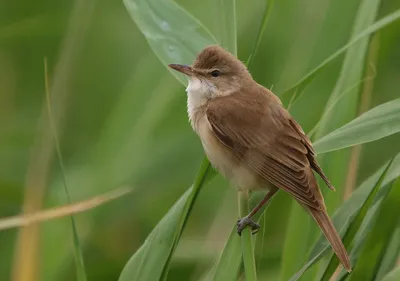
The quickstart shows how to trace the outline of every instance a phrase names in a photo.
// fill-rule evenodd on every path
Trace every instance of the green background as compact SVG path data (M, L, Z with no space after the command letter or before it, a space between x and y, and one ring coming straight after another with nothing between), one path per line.
M43 165L37 143L47 130L47 123L40 121L46 100L44 77L44 56L47 60L52 93L59 92L63 98L55 102L53 113L58 117L57 126L71 200L78 201L124 186L134 187L133 193L118 200L76 216L77 228L83 251L88 280L116 280L126 262L172 205L192 183L203 157L202 146L187 122L185 89L167 70L150 49L145 39L127 13L122 1L48 1L2 0L0 4L0 217L21 213L26 190L43 198L43 208L66 204L56 153L51 156L49 165ZM337 0L276 1L258 52L252 66L252 73L256 81L278 93L291 86L317 65L349 40L359 1ZM173 259L168 280L198 280L218 257L237 218L236 192L219 176L202 190ZM72 237L69 218L42 223L37 255L39 280L75 280ZM400 22L397 21L379 32L374 68L376 73L369 108L399 97L400 75ZM264 248L255 252L260 276L267 274L273 280L278 276L292 200L282 192L273 201L267 213L268 228L263 236ZM290 110L307 133L320 118L338 78L343 56L323 70L306 90L304 95ZM237 0L238 58L247 60L254 43L265 6L265 1L247 1ZM398 134L363 146L355 182L360 183L400 150L400 138ZM328 194L331 214L342 197L350 148L342 151L327 154L326 159L340 159L322 166L338 192ZM0 280L10 280L20 264L15 255L18 231L14 229L0 232ZM204 24L217 38L221 32L217 19L220 15L213 1L182 1L177 1ZM343 116L327 132L339 127L354 118L358 108L350 101L342 101L334 113ZM382 1L377 18L400 8L400 2L396 0ZM26 179L33 168L32 183ZM42 172L46 181L41 185Z

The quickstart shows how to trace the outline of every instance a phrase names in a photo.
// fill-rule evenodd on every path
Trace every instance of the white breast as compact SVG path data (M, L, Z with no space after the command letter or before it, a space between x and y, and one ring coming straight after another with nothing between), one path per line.
M195 77L189 77L189 81L188 85L186 89L187 95L187 105L188 115L193 127L194 115L197 109L205 104L208 99L212 96L215 90L214 86L206 82Z

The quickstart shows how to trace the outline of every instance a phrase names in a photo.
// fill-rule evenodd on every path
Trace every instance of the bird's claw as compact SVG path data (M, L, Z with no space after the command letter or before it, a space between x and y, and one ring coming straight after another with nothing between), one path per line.
M260 227L260 225L253 221L250 217L247 216L242 218L237 221L237 233L238 233L240 237L243 230L246 226L250 226L252 229L252 234L256 234L258 231Z

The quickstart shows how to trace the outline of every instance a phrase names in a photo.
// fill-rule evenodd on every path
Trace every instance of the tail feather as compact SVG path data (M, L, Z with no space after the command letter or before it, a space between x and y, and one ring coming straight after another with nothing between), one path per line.
M320 210L307 207L308 210L321 229L327 239L331 245L336 255L344 267L348 272L351 272L351 265L349 257L340 237L332 223L328 215L325 210Z

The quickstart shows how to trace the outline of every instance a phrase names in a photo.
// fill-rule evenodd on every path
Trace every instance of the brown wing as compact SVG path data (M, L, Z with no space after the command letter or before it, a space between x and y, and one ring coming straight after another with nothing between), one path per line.
M305 145L308 151L307 157L310 163L312 169L317 172L331 190L335 190L335 189L326 176L319 165L316 159L316 154L312 146L312 144L310 140L304 132L303 130L297 122L293 119L291 119L290 122L292 126L298 133L301 136L303 144Z
M207 104L206 115L216 137L226 146L232 150L239 160L267 181L289 193L301 202L311 207L319 209L324 208L323 199L311 168L310 161L315 155L311 143L308 139L304 139L304 134L299 133L297 126L301 129L277 100L273 94L262 88L258 88L251 91L236 93L232 95L214 99Z

